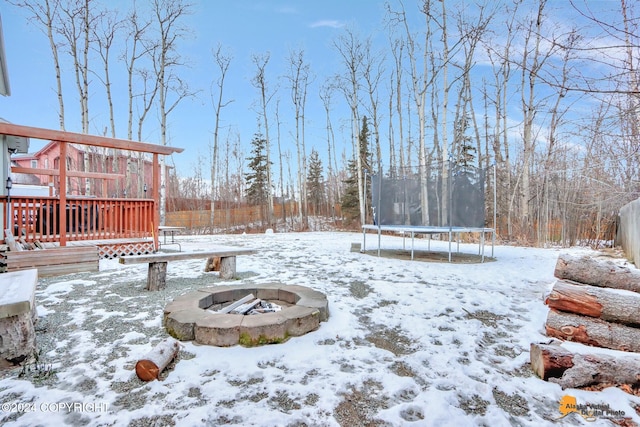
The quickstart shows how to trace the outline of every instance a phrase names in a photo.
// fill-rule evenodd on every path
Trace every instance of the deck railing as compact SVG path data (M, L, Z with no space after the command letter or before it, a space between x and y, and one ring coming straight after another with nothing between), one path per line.
M55 242L64 245L69 241L122 239L127 238L148 238L153 236L154 227L153 223L155 204L153 199L124 199L79 197L67 196L65 206L61 206L59 197L41 197L11 196L9 200L5 197L1 198L5 216L4 230L10 230L16 238L22 237L28 242ZM1 241L5 239L3 232ZM10 203L7 211L7 202Z

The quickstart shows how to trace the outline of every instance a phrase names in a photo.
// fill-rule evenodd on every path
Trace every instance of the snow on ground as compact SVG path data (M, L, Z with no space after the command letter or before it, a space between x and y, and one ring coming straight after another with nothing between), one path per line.
M0 380L0 423L6 426L67 425L136 425L349 426L360 425L473 426L612 425L605 417L589 423L575 413L561 418L558 401L567 394L575 397L578 403L607 405L640 423L634 408L640 400L613 387L600 392L566 390L537 378L529 369L529 344L546 340L543 327L548 309L541 300L554 282L553 272L560 250L496 246L496 261L472 264L438 263L391 259L350 251L351 242L361 242L362 234L323 232L250 235L180 236L183 250L205 249L213 243L257 248L259 254L237 257L239 280L223 281L214 273L203 273L204 260L169 263L166 291L145 292L146 265L123 266L112 260L101 260L100 272L41 279L37 294L39 359L22 372L5 373ZM316 331L281 344L250 348L218 348L185 342L176 363L163 373L161 380L147 383L138 380L133 369L137 360L167 335L162 326L163 307L175 297L193 289L228 283L279 283L309 286L327 294L331 318ZM383 236L384 248L402 248L402 238ZM431 241L431 249L446 250L446 242ZM477 245L461 245L462 252L477 253ZM426 240L417 240L417 247L426 247Z

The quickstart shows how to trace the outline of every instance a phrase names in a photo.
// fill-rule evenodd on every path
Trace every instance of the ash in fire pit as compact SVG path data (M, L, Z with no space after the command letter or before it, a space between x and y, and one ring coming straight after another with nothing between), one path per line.
M253 294L250 294L245 297L219 310L208 310L213 312L222 314L226 313L248 315L252 315L268 313L281 311L282 307L275 303L255 298Z
M294 285L270 284L257 287L235 286L217 286L198 290L178 297L165 307L164 324L169 334L180 340L194 340L198 343L217 346L231 346L237 344L249 346L282 342L293 336L300 336L318 328L320 323L328 319L328 303L325 294L306 287ZM237 315L239 314L260 314L258 315Z

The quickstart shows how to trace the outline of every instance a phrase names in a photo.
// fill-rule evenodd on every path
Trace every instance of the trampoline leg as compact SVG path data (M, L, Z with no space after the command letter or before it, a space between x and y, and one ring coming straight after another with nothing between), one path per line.
M363 228L363 245L361 249L361 252L364 253L366 252L366 229Z
M449 246L448 257L448 261L451 262L452 258L451 252L452 234L452 233L450 230L448 234L449 239L448 248Z
M484 229L481 234L481 245L482 251L481 262L484 262L484 252L485 238L485 234Z
M378 256L382 255L381 254L381 230L379 227L378 232Z
M415 234L412 230L411 235L411 260L414 260L414 236Z

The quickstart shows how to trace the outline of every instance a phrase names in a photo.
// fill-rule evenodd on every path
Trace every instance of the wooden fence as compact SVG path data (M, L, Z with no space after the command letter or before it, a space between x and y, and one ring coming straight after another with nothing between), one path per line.
M264 207L258 206L241 206L233 208L219 209L214 210L214 229L230 230L239 229L260 229L268 227ZM172 226L180 226L192 231L199 230L211 231L211 210L206 210L186 210L166 213L165 224ZM280 221L284 219L289 220L299 214L298 205L294 202L288 202L284 204L279 203L274 205L274 220ZM336 205L332 210L332 216L341 216L340 206ZM309 208L309 215L315 215L312 208Z

